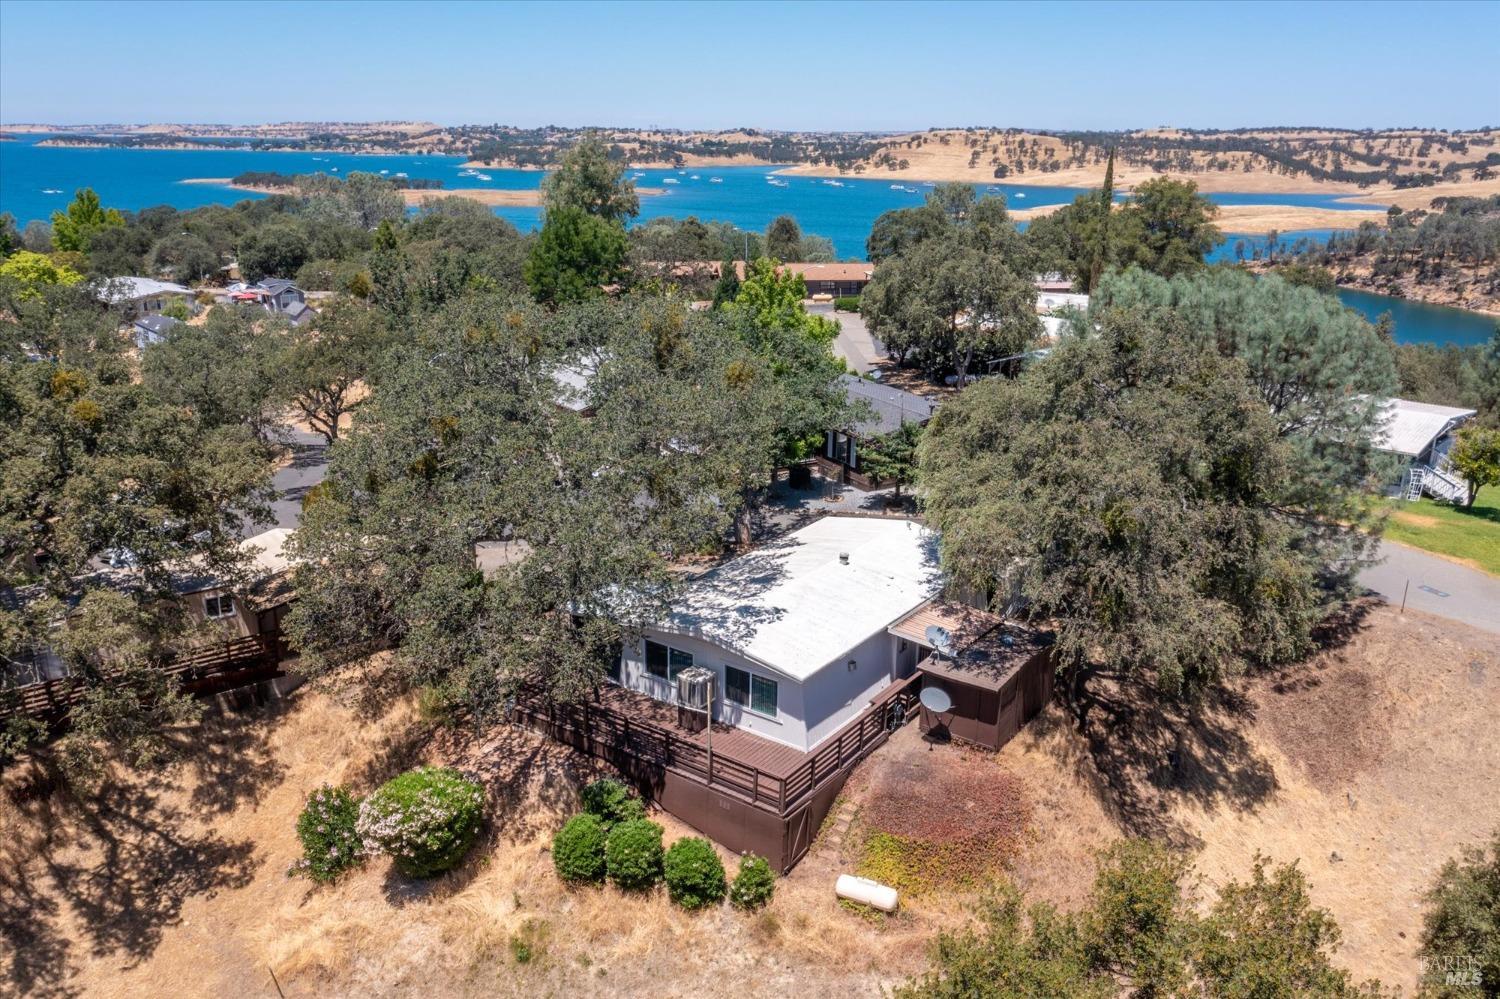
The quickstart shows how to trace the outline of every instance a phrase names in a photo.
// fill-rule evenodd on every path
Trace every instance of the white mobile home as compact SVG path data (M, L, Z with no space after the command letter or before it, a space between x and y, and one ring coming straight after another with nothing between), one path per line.
M1460 502L1467 498L1467 482L1452 470L1449 454L1460 428L1476 415L1476 410L1428 404L1393 397L1387 401L1382 414L1382 426L1374 441L1376 447L1400 458L1403 463L1398 495L1414 501L1425 492L1439 499Z
M613 678L623 686L666 702L675 702L676 676L690 666L713 672L715 719L805 753L812 750L861 712L880 691L914 671L919 649L887 629L938 593L941 584L935 534L915 522L898 519L831 516L825 518L714 569L690 583L676 611L622 653Z

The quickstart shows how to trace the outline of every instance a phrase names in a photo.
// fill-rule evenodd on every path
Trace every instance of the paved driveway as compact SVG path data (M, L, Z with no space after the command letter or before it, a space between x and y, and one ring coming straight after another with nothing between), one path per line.
M845 360L856 373L863 374L875 368L879 362L885 358L885 349L878 339L868 331L863 320L858 313L835 312L830 305L808 305L808 311L833 319L840 324L840 332L834 344L834 353Z
M323 481L327 473L327 444L321 435L288 429L290 461L273 476L273 486L277 495L271 506L272 519L266 522L247 522L242 529L243 536L251 536L274 527L295 529L300 521L302 499L312 487Z
M1381 543L1382 562L1365 570L1359 577L1361 583L1382 596L1394 606L1401 607L1404 593L1407 607L1456 620L1485 630L1500 633L1500 578L1397 543L1386 541Z

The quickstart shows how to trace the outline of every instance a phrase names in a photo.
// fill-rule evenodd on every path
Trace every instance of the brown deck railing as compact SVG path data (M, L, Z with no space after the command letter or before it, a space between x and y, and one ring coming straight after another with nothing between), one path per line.
M184 689L191 693L203 695L216 693L281 674L280 664L288 655L287 643L278 631L192 648L161 667L162 671L177 678ZM69 676L15 687L19 697L8 706L0 705L0 719L17 712L49 722L58 722L65 718L70 708L84 698L88 686L76 677Z
M542 729L562 742L627 769L636 765L672 770L706 786L732 794L779 815L785 815L807 798L825 781L864 756L888 737L890 721L898 711L902 720L912 715L919 675L892 684L832 738L785 776L772 775L717 748L710 758L704 745L653 722L631 717L629 712L591 702L551 702L533 690L522 691L515 708L516 719Z

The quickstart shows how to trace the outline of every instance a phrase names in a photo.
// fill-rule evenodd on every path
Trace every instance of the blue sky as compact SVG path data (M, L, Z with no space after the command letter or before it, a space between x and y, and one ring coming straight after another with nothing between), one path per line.
M0 121L57 123L424 119L446 124L473 123L890 130L949 125L1084 128L1280 125L1474 127L1500 124L1500 3L1200 4L682 3L678 4L78 3L0 0Z

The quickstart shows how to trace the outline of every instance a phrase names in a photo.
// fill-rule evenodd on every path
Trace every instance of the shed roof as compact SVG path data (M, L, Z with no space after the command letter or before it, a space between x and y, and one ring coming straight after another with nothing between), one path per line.
M274 278L265 278L258 282L258 287L271 295L275 295L289 288L295 288L294 282L288 279Z
M891 518L829 516L710 571L687 585L677 610L661 625L661 630L695 636L752 659L795 680L806 680L930 598L941 585L935 535L915 522Z
M944 628L951 636L950 653L928 657L917 665L921 671L946 680L997 691L1038 651L1052 644L1053 635L1013 622L1008 622L996 614L951 601L933 599L888 628L891 634L930 649L934 645L926 636L926 629L934 625Z
M854 428L856 433L865 436L891 433L907 422L926 423L939 406L934 400L853 375L844 375L840 378L844 384L847 398L852 403L865 402L873 412L873 416L856 424Z
M1375 436L1374 445L1383 450L1414 457L1422 453L1446 432L1475 415L1475 410L1429 404L1396 398L1387 401L1382 416L1382 430Z

